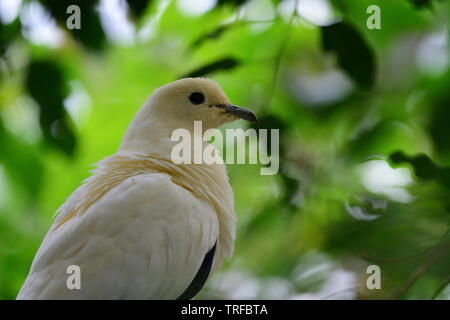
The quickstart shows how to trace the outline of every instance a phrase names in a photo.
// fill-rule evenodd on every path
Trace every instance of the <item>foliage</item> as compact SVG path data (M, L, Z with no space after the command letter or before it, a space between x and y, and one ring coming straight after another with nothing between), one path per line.
M74 1L40 0L40 4L63 33L63 40L55 46L38 43L31 35L24 12L37 1L23 1L19 17L0 26L0 299L14 299L29 269L32 259L52 221L52 214L89 173L92 164L115 151L130 120L154 88L181 77L207 75L220 83L232 102L253 109L261 120L253 128L280 128L280 172L273 176L260 176L260 165L227 165L235 194L238 230L234 257L201 293L200 298L279 298L424 299L449 297L448 283L450 256L448 232L450 207L450 160L448 24L448 3L444 1L370 0L319 2L330 5L312 15L302 4L317 0L300 1L297 11L292 10L297 0L217 1L215 7L201 15L183 10L180 1L122 1L134 33L131 41L118 42L101 16L103 1L80 1L82 29L68 31L66 7ZM381 30L366 29L366 8L373 3L381 8ZM366 268L373 263L382 269L381 290L368 290ZM244 127L247 123L237 122L227 127Z

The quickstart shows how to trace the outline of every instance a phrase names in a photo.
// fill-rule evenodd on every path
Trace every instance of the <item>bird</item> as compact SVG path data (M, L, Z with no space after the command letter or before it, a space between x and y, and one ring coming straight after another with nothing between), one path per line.
M149 299L186 300L194 298L211 275L227 260L232 256L236 234L236 217L233 192L224 163L205 164L175 163L171 160L171 151L175 143L171 138L171 132L182 127L193 134L195 121L201 121L204 129L217 128L226 123L239 119L256 122L258 117L252 111L232 104L218 83L208 78L183 78L156 88L135 114L124 134L116 152L97 162L92 172L55 212L55 217L33 260L29 272L18 294L17 299L109 299ZM69 266L77 266L79 270L79 286L74 288L67 285Z

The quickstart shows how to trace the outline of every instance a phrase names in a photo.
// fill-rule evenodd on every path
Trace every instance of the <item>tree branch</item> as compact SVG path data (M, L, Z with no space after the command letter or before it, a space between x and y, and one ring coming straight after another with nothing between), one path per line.
M434 300L447 286L450 282L450 274L446 279L438 288L433 295L432 294L431 300Z
M410 277L391 297L391 299L397 299L401 295L413 284L414 284L421 275L426 272L427 269L437 261L438 261L441 256L450 248L450 242L448 242L436 248L430 258L419 266Z

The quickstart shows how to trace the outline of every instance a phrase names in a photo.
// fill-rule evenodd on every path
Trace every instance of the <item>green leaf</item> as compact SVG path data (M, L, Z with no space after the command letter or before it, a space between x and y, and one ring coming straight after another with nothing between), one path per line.
M75 137L70 128L67 122L67 118L63 103L64 100L68 94L68 89L65 83L65 79L61 67L51 60L33 60L28 69L28 73L25 81L27 90L40 107L40 125L46 140L62 150L68 155L72 155L75 147Z
M217 27L217 28L210 32L204 34L197 39L192 43L191 48L195 48L199 46L208 40L217 39L226 31L229 29L230 25L226 24L228 25L222 25Z
M420 178L426 180L434 180L438 181L443 185L448 188L450 188L450 167L441 167L434 163L428 156L424 154L420 154L415 156L410 157L401 152L395 152L390 156L390 160L395 164L404 163L409 163L413 168L415 175Z
M150 0L127 0L127 3L129 7L130 13L131 13L133 17L138 18L142 16L145 12L150 2Z
M21 26L20 21L21 20L17 19L11 23L7 25L0 23L0 56L3 56L9 46L15 38L16 37L20 35Z
M234 58L230 57L227 57L205 65L196 69L181 77L180 78L196 77L200 77L205 76L214 72L221 70L230 70L234 68L239 65L239 61Z
M217 2L217 6L230 5L235 6L239 6L245 3L248 0L218 0Z
M449 124L450 114L450 90L442 88L442 93L437 96L432 98L432 103L433 107L432 111L431 120L429 126L429 130L434 143L436 147L438 153L447 157L450 157L450 128ZM448 76L442 79L442 84L446 83L450 77Z
M373 85L376 68L374 55L371 49L358 31L352 26L344 22L340 22L329 26L325 26L321 28L322 36L322 43L323 47L326 52L334 52L337 56L337 60L340 67L348 73L350 77L354 79L360 86L365 88L370 87Z
M409 0L415 7L419 9L424 8L431 8L432 1L430 0Z

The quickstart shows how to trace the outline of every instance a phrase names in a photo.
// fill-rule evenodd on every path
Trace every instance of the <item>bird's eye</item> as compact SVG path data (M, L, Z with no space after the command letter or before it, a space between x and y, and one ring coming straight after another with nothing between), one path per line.
M198 105L204 103L205 99L204 95L202 93L198 92L193 92L189 97L189 99L193 104Z

